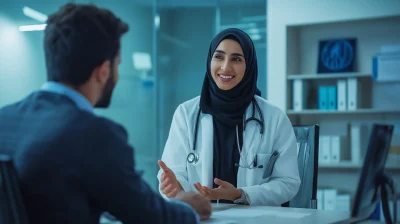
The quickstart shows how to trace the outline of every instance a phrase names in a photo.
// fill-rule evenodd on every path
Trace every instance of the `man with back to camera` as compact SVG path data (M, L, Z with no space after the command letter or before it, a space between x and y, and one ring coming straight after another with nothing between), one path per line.
M156 195L134 170L133 148L128 145L126 132L124 128L108 119L99 117L93 114L93 107L109 107L113 90L118 80L118 66L120 62L120 39L128 30L128 26L108 10L98 8L93 5L68 4L49 17L45 31L44 46L48 81L38 91L31 94L21 101L7 106L0 110L0 154L7 154L12 157L17 171L25 206L31 223L51 224L72 223L98 223L100 214L106 210L125 224L134 223L198 223L200 219L209 219L211 212L210 202L198 194L190 193L181 193L174 200L166 201L160 195Z

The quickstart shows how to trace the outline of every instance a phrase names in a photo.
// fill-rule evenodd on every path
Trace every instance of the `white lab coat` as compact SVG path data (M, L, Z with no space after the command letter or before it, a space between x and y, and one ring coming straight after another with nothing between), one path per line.
M249 197L250 201L250 205L257 205L280 206L281 204L290 200L297 194L300 184L297 159L297 149L296 138L290 121L286 115L278 108L272 105L264 99L256 96L257 101L263 114L265 122L265 131L258 152L258 165L262 165L265 167L256 169L238 168L237 187L243 189ZM187 156L193 149L194 134L196 119L198 113L200 97L197 97L178 106L174 114L170 131L163 153L162 159L170 169L174 171L175 175L185 191L189 191L198 192L192 184L199 182L203 185L212 188L213 184L213 120L211 115L201 113L199 121L196 150L199 155L199 160L197 164L193 165L187 162ZM254 158L257 145L258 147L260 129L255 121L252 121L247 124L244 136L243 149L240 164L245 165L250 164ZM276 150L279 154L271 176L265 179L262 178L271 154ZM251 117L252 107L251 104L246 112L246 118ZM161 169L157 176L160 181L162 171ZM246 158L244 153L248 153L247 162L243 161ZM258 117L257 110L254 115ZM160 191L161 195L166 196Z

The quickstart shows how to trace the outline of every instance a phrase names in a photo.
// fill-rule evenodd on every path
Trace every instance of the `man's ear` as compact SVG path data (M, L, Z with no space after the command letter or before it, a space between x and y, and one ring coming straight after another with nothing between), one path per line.
M110 60L106 60L99 66L95 68L94 72L95 80L101 83L101 84L105 84L107 81L111 73L110 69L112 68L110 67L111 63Z

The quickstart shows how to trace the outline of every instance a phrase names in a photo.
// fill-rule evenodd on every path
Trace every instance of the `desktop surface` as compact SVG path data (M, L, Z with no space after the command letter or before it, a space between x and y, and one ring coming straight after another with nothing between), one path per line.
M213 212L210 219L201 223L208 223L212 224L221 223L238 223L242 224L274 223L278 224L301 223L307 224L312 223L330 223L345 219L350 216L350 212L340 211L332 211L312 209L293 208L281 207L259 206L238 205L232 204L221 204L212 203Z
M337 211L333 211L310 209L291 208L281 207L257 206L251 206L228 204L212 204L213 212L211 219L201 222L205 224L259 224L273 223L276 224L297 223L318 224L331 223L349 218L350 214L349 212ZM100 220L100 224L122 224L122 222L115 220L110 220L103 216ZM370 220L365 220L359 224L381 224L382 222Z

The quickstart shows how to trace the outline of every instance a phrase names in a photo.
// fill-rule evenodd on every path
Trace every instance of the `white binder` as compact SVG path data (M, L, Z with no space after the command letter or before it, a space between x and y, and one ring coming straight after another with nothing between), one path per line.
M360 86L358 83L358 82L357 78L348 78L347 81L347 96L348 110L356 110L360 105L360 95L361 97L360 90Z
M339 111L345 111L347 108L347 84L346 80L338 80L337 85L337 106Z
M324 192L324 210L335 210L336 208L336 200L337 190L335 189L325 189Z
M333 163L339 163L341 158L340 159L341 145L341 141L340 136L331 136L331 151L330 162Z
M347 138L344 136L337 135L335 136L331 136L331 153L330 162L333 163L338 163L342 161L349 161L351 157L350 153L347 146L346 145Z
M331 153L330 136L320 136L319 147L319 162L325 164L330 163L330 162Z
M341 195L336 195L336 210L341 211L351 212L351 198L349 194L343 194Z
M294 80L293 83L293 110L297 111L301 111L305 109L306 109L306 105L308 96L308 84L306 81L300 80Z
M322 189L317 189L317 209L322 210L324 209L324 190Z
M367 125L363 124L352 124L350 128L350 133L351 141L350 139L351 153L351 159L352 163L359 164L364 160L364 153L365 153L368 141L368 129Z

